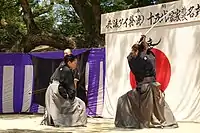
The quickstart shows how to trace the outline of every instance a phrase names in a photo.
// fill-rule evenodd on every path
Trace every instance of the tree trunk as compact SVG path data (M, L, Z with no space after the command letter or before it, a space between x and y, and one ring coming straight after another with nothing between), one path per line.
M40 33L40 31L36 24L35 24L32 12L28 2L28 0L20 0L20 2L22 9L23 15L23 19L26 24L27 28L27 33L30 34L28 33L32 34L36 34Z
M26 25L27 29L27 35L22 38L21 45L16 47L15 45L14 48L14 49L18 49L16 51L30 52L33 49L37 46L42 45L48 45L52 47L59 48L57 49L73 48L75 47L75 43L72 39L62 36L54 35L47 33L42 32L37 26L35 23L33 14L31 10L31 8L28 2L28 0L21 0L18 2L20 2L22 9L23 15L23 19Z
M90 45L90 47L95 47L104 46L105 44L104 39L104 35L101 35L100 32L100 22L101 16L100 1L98 0L91 0L91 3L90 0L69 0L76 12L79 16L87 33L87 38L88 42Z

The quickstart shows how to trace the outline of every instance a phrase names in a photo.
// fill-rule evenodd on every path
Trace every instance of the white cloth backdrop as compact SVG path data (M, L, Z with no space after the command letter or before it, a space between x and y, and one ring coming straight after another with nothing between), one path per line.
M168 86L165 92L166 96L166 100L173 112L175 116L178 121L191 121L200 122L200 17L198 17L199 22L197 21L191 21L186 23L162 26L154 28L146 37L151 37L154 41L158 41L161 37L162 39L161 43L156 48L160 50L165 53L169 60L171 65L171 78ZM128 31L108 33L106 35L106 87L104 100L103 117L110 118L114 118L115 116L117 101L120 96L124 94L131 89L129 75L130 70L126 58L129 53L134 42L138 41L141 35L145 33L148 28L144 29ZM189 4L199 1L194 0ZM145 10L148 11L148 8Z

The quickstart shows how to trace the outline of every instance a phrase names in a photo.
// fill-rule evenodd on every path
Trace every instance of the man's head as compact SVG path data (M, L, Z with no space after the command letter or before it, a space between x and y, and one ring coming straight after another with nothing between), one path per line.
M70 49L65 49L64 52L64 56L72 54L72 53Z
M67 65L68 67L74 70L75 68L76 70L77 64L77 60L76 56L75 56L72 54L64 56L64 61Z
M138 48L139 50L139 45L138 44L134 44L131 49L131 53L135 56L137 56L139 51Z

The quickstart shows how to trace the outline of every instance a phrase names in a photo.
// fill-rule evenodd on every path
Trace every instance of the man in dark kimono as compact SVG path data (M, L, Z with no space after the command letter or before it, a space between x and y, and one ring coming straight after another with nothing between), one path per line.
M87 95L84 89L81 89L85 87L81 87L80 84L79 79L80 81L80 73L79 75L80 66L79 69L77 68L73 70L74 82L76 90L76 96L78 97L85 102L85 103L87 107ZM54 81L58 81L60 76L58 70L59 72L59 70L64 64L64 62L62 61L59 66L55 71L51 77L50 79L50 83L52 83ZM70 49L65 49L64 52L64 56L69 55L73 54L72 53Z
M159 88L160 84L156 82L155 59L153 52L148 47L148 45L145 39L147 37L142 36L138 44L133 45L131 53L127 56L129 66L132 72L135 76L137 86L136 89L130 91L125 94L118 99L117 110L115 120L115 127L132 128L148 128L153 126L167 127L171 126L177 127L177 123L169 107L165 101L163 97L161 97Z
M57 67L55 71L52 75L50 79L50 82L57 81L58 81L60 76L59 73L59 69L64 66L64 65L65 64L63 60L58 67ZM69 49L65 49L64 52L64 56L72 54L71 50Z
M64 67L65 66L65 62L63 60L56 69L52 75L50 79L50 84L52 84L54 82L59 82L61 75L60 76L61 72L60 74L60 69ZM65 49L64 52L64 57L68 55L71 55L72 53L70 49ZM41 124L45 124L44 121L50 122L46 120L47 118L47 112L45 111L44 119L41 123ZM75 87L76 90L76 83L78 83L74 81ZM53 121L48 124L50 125L54 125L52 124L53 122ZM77 70L72 70L73 74L74 72L74 71L78 70L76 69ZM77 74L78 75L77 73L76 75L77 77L75 78L78 78ZM75 92L74 94L76 94ZM49 119L51 119L50 117Z
M45 119L42 121L45 125L70 127L73 126L85 126L87 122L86 106L82 100L76 97L76 91L74 83L74 78L72 70L76 68L77 61L76 57L71 54L70 55L66 55L64 58L64 64L59 68L58 73L59 77L58 81L53 80L53 81L49 86L47 89L45 97L46 112Z

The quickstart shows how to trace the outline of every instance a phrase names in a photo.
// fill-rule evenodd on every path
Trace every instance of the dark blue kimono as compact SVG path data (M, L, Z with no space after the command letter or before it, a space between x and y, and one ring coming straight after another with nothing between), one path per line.
M72 70L65 64L62 64L57 71L57 75L59 75L58 80L58 81L55 80L48 86L45 97L46 113L45 113L43 122L45 125L60 126L68 127L77 126L86 126L87 120L86 107L84 102L80 99L75 96L75 92L74 78Z
M127 57L129 66L132 72L135 76L137 86L136 89L132 90L121 96L118 100L116 115L115 120L115 126L117 127L128 128L137 128L135 129L143 128L156 127L154 126L165 127L169 126L173 127L177 127L178 126L176 121L169 107L165 101L163 97L162 98L158 98L159 94L159 85L156 84L156 76L155 61L155 57L153 53L149 50L148 49L147 53L143 52L141 52L135 57L131 54Z
M149 49L147 53L143 52L141 52L135 57L131 54L129 54L128 58L127 56L129 66L131 70L131 71L135 76L136 81L137 85L138 85L142 83L155 81L156 76L155 65L155 57L153 53ZM148 79L152 79L148 81L144 80L148 77L152 77Z

